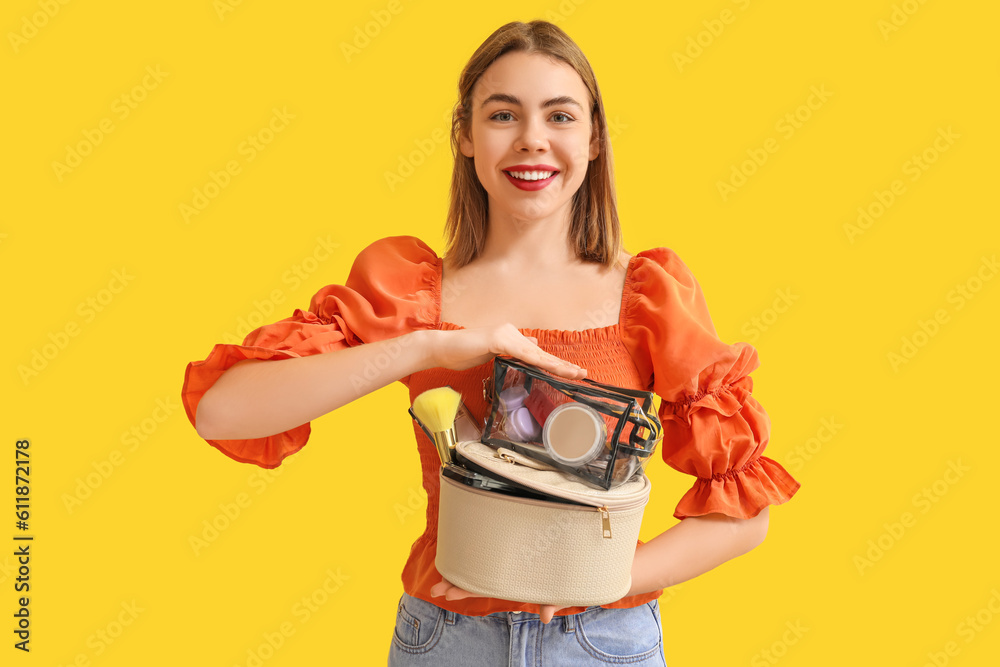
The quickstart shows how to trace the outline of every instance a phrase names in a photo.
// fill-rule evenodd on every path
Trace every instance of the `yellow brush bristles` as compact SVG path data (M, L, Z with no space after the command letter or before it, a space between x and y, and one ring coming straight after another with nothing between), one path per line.
M462 401L461 394L448 386L444 386L425 391L416 397L412 406L412 411L417 418L433 435L434 443L443 465L453 461L451 450L455 448L456 440L455 420Z
M414 413L421 422L433 433L445 431L453 426L462 400L460 393L448 386L442 386L425 391L416 397L412 405Z

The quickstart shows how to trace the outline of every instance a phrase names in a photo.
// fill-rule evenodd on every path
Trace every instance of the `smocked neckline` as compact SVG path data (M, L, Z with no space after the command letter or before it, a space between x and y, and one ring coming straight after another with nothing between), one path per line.
M601 340L613 337L619 333L626 318L629 302L632 295L633 269L639 254L630 256L626 269L626 273L619 308L619 316L618 321L610 325L585 329L571 329L517 328L524 335L542 339L556 338L577 341L592 338ZM435 255L436 269L433 282L434 302L436 307L435 322L436 328L447 330L463 330L467 327L442 320L441 315L443 280L443 258Z

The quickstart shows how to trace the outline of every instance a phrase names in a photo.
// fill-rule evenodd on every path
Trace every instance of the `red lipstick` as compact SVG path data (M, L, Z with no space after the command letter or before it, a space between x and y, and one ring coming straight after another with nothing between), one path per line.
M542 164L532 165L520 164L507 167L503 171L508 180L519 189L529 191L536 191L542 189L552 182L559 172L556 168L550 165ZM511 175L511 172L530 172L532 171L548 171L553 172L551 176L545 179L532 181L519 179Z

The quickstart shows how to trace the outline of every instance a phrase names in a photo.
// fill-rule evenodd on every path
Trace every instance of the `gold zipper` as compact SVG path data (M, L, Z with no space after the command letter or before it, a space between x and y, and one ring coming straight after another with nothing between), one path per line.
M612 537L609 511L606 505L597 508L601 513L602 519L603 537L608 540Z

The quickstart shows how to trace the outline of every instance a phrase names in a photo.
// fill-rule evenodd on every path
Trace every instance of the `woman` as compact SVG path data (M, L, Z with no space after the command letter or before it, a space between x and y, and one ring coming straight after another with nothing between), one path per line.
M661 397L662 455L667 464L697 478L673 514L682 521L636 549L629 596L601 607L563 608L478 597L449 584L435 569L439 459L433 443L414 425L428 499L426 532L415 542L402 575L404 586L390 653L390 665L506 665L511 658L542 665L665 664L657 599L664 588L699 575L761 543L768 526L768 505L786 502L800 486L779 464L761 455L769 436L768 416L752 396L749 373L758 366L756 351L746 343L727 345L718 339L697 281L677 255L662 246L630 256L623 250L614 194L611 152L602 99L591 67L572 39L551 23L538 21L503 25L481 45L461 74L451 139L455 160L444 259L412 235L374 241L358 255L345 285L326 286L315 295L308 310L250 333L242 345L217 345L206 360L189 364L183 394L186 412L200 435L233 459L272 468L305 444L311 420L397 380L409 387L411 400L428 388L450 384L480 419L488 410L481 388L495 354L511 355L562 376L654 391Z

